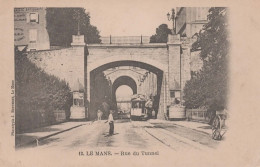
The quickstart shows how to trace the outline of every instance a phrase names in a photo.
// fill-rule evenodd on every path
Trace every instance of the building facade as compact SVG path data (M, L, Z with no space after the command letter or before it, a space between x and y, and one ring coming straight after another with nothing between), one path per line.
M177 7L176 10L176 32L178 35L179 33L181 37L192 37L194 34L199 32L202 28L205 23L207 23L207 18L208 12L210 8L208 7Z
M19 47L20 46L28 46L27 50L29 51L36 50L46 50L50 49L49 35L48 34L46 27L46 8L39 8L32 7L28 8L14 8L14 45Z

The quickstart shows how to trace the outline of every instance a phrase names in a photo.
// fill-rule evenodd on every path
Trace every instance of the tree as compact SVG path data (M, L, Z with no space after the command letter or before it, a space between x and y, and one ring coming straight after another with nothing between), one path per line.
M192 46L192 50L200 50L200 56L203 61L203 67L198 73L194 74L190 81L187 82L184 88L184 94L185 106L189 108L197 108L203 106L209 108L209 112L214 112L222 109L227 108L227 104L228 100L227 98L228 92L228 69L229 55L228 26L227 21L228 13L227 8L221 7L215 8L210 8L208 18L209 22L205 24L202 30L196 35L197 39Z
M86 13L84 8L47 8L46 11L47 30L49 35L50 41L50 45L57 46L66 46L64 47L70 46L70 45L72 41L72 35L76 35L78 32L78 27L79 29L81 34L85 35L85 42L88 43L99 43L101 42L99 32L96 27L90 24L90 17L88 13Z
M69 85L65 81L58 78L52 75L48 74L31 62L26 56L25 49L21 52L16 47L15 50L15 96L16 124L15 123L16 133L46 125L55 123L55 118L53 112L55 109L61 110L65 110L66 117L68 118L70 113L70 108L73 102L71 91Z
M169 29L167 24L162 24L157 28L156 29L156 34L151 36L150 39L150 43L166 43L168 38L168 35L171 34L171 30Z

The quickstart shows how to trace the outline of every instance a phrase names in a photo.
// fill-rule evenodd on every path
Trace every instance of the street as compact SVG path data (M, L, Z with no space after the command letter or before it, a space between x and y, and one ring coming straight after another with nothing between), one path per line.
M140 150L147 150L156 152L157 151L163 149L175 151L188 149L205 150L216 148L218 144L218 141L212 140L210 135L204 132L199 131L189 128L178 125L173 122L175 121L156 122L158 121L131 121L128 119L124 119L120 120L115 120L115 129L113 137L108 135L109 125L104 120L100 121L94 121L93 123L84 125L63 133L61 133L40 141L38 146L29 149L42 150L54 149L57 150L80 150L84 148L85 150L106 149L115 150L125 148L123 149Z

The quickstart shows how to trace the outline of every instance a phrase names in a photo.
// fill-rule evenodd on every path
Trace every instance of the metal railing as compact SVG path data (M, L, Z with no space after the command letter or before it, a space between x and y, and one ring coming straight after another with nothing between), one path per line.
M205 109L186 109L186 115L187 119L191 120L195 120L207 122L209 121L209 119L207 115L207 110Z
M108 36L99 38L101 39L101 43L104 44L146 44L150 42L150 36L141 36L143 35L139 36L110 36L112 35Z

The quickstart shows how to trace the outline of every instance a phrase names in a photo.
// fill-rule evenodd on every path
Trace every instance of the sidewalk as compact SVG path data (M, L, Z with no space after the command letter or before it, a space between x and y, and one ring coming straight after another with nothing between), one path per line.
M180 121L181 120L175 121L171 121L155 119L152 119L148 121L151 123L167 123L174 124L185 127L190 128L194 130L195 130L206 133L210 135L212 134L211 126L209 124L198 122L184 120Z
M84 125L90 124L93 122L85 122L81 121L83 122L66 122L59 124L43 127L35 129L33 131L20 134L16 134L15 139L15 147L17 148L27 146L31 144L33 144L37 145L37 141L39 141L55 135Z

